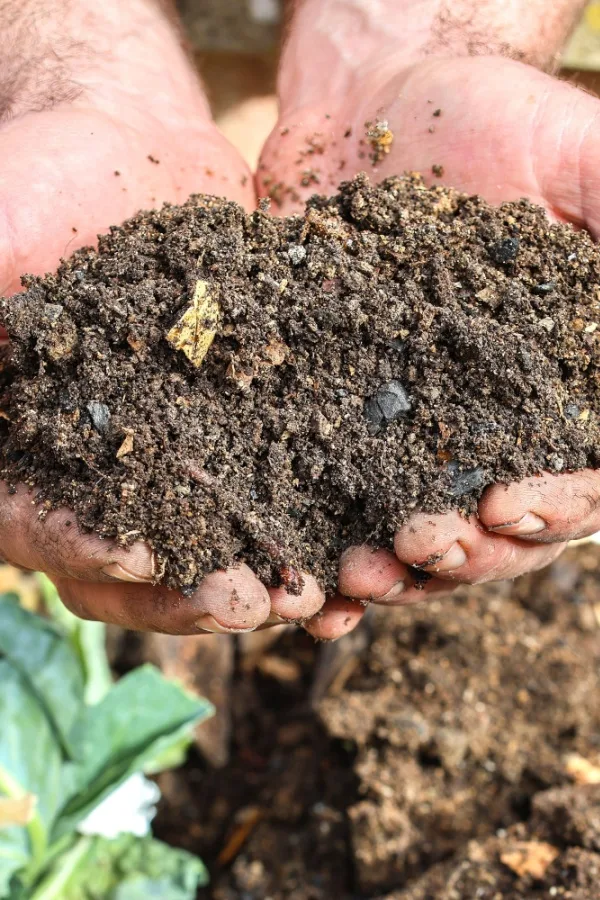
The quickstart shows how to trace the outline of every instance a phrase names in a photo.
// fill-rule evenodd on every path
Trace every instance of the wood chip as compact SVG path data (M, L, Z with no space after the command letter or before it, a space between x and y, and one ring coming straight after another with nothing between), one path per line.
M501 862L519 877L530 876L535 879L542 879L552 862L559 856L560 852L557 848L545 842L532 841L516 843L511 849L500 856Z
M301 676L301 668L297 662L274 654L270 654L261 658L258 662L258 668L264 674L272 677L281 682L296 682Z
M578 785L591 785L600 784L600 765L596 764L577 754L570 754L565 761L565 769L570 778Z
M261 808L250 806L238 811L236 817L237 821L233 831L226 844L218 855L217 864L222 867L227 865L235 859L252 832L263 816Z
M195 290L191 306L185 311L178 321L165 336L167 340L175 350L181 350L197 369L201 366L216 335L220 309L219 304L208 293L208 282L198 280Z
M27 793L15 798L9 797L0 797L0 829L18 826L23 827L29 824L34 814L37 802L37 796Z
M116 455L117 459L119 459L132 452L134 448L134 432L128 431L121 445L118 450Z

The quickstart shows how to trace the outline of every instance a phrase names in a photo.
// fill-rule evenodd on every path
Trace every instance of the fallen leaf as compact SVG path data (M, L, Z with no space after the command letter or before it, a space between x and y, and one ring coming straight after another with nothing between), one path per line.
M208 282L198 280L191 305L166 335L167 340L175 350L181 350L196 368L200 367L216 335L220 309L219 304L208 293Z
M0 829L18 826L22 827L28 825L33 816L37 802L37 796L27 793L15 798L0 797Z
M566 757L565 764L566 772L576 784L583 785L589 785L600 784L600 766L592 762L577 754L572 754Z
M118 450L116 455L117 459L119 459L128 454L132 452L134 448L134 432L128 431L121 445Z
M552 862L559 856L560 852L557 848L545 842L533 841L529 842L521 842L513 845L512 849L500 855L501 862L519 877L530 876L535 879L542 879Z
M226 371L226 376L231 380L243 391L247 391L250 387L254 378L254 374L245 372L242 370L237 368L235 363L232 359Z
M282 364L285 360L288 349L284 343L273 339L269 344L262 349L262 353L268 362L268 365L277 366Z

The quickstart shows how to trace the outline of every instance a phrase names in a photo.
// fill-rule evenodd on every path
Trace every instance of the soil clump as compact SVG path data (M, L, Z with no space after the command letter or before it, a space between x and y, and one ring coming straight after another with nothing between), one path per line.
M438 185L428 189L417 175L389 179L377 187L363 175L342 185L336 197L313 197L303 216L278 219L261 210L249 215L233 202L198 195L182 206L141 213L100 239L98 249L78 250L53 276L24 278L24 292L3 302L0 314L12 342L2 373L0 477L37 486L42 510L64 504L74 509L82 527L125 543L143 537L154 547L166 584L188 591L210 571L244 559L266 582L299 584L293 572L311 571L328 590L336 585L339 551L357 542L389 547L395 530L416 510L473 509L486 484L516 480L546 470L558 472L598 465L600 252L586 233L548 222L543 211L525 200L496 207Z

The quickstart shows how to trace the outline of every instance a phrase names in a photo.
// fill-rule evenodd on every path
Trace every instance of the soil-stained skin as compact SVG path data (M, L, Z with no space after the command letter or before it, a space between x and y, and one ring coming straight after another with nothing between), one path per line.
M25 292L4 302L1 312L13 346L2 376L2 478L40 487L39 503L71 506L83 527L126 542L143 537L154 546L167 585L190 590L204 574L243 559L269 584L301 585L300 571L311 571L327 589L336 585L339 552L352 543L390 546L394 532L415 510L472 509L485 486L549 470L556 472L598 465L598 369L600 254L588 235L548 222L543 211L524 201L496 207L438 185L428 189L418 177L393 178L376 187L364 175L342 185L336 197L311 199L305 215L279 220L263 209L249 216L234 203L198 195L183 206L141 213L100 239L98 250L79 250L52 276L25 279Z

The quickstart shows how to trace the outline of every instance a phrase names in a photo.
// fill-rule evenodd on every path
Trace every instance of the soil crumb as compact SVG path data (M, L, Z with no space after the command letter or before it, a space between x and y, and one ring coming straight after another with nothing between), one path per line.
M586 233L548 222L543 211L524 200L495 207L442 186L427 188L419 176L392 177L377 187L360 175L331 198L313 196L304 215L279 219L260 209L249 216L237 204L206 196L194 196L186 204L140 214L100 238L98 249L79 249L53 276L23 278L24 292L2 302L0 313L12 343L2 371L0 476L36 487L42 510L65 504L74 509L82 527L124 542L143 535L156 550L167 585L190 591L204 574L243 559L268 583L279 584L281 568L312 572L328 589L336 584L339 552L354 542L390 546L394 532L417 508L432 512L455 507L469 513L487 484L598 465L600 251Z

